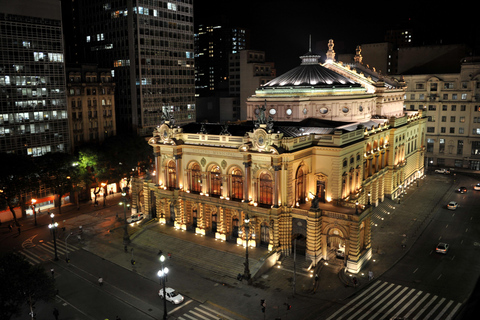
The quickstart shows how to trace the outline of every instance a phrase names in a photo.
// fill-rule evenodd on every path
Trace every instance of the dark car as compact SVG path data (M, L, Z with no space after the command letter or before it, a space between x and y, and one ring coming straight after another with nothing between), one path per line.
M467 188L465 187L461 187L457 189L457 193L458 192L462 194L467 192Z

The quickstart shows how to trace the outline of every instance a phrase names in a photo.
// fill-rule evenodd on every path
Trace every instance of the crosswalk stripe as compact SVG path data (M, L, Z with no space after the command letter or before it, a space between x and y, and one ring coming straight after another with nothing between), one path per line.
M361 293L361 294L345 305L327 319L328 320L337 319L341 319L341 316L340 318L336 318L336 317L339 313L343 312L343 310L347 308L361 298L370 291L366 290ZM380 281L376 281L369 289L372 289L381 284L381 282ZM383 283L382 283L381 287L387 284L385 283L387 282Z
M419 313L415 315L413 319L415 320L419 318L437 298L438 296L435 295L424 307L424 308L421 309Z
M55 252L55 246L53 240L45 242L23 249L17 252L24 256L29 263L33 265L41 263L47 259L43 258L39 255L37 253L41 252L50 256L53 256ZM63 243L61 241L57 241L57 255L65 255L80 249L73 245L68 245L68 247Z
M18 252L23 255L29 263L33 265L42 262L36 259L36 258L32 256L33 254L25 252L23 250Z
M362 291L351 301L343 306L326 319L329 320L338 320L342 319L347 320L386 319L395 318L400 316L411 319L434 320L451 320L461 307L462 304L449 299L428 293L409 287L377 280L372 286Z
M197 320L197 319L187 314L182 315L193 320Z
M396 287L391 291L380 301L374 306L375 307L370 309L366 312L365 312L361 318L358 319L360 320L362 319L369 314L376 308L380 305L384 303L385 299L386 300L399 289L402 287L400 285L396 285L398 286Z
M197 307L197 308L194 309L197 310L202 313L215 319L219 319L215 313L213 314L205 310L201 310L203 309Z
M430 293L426 293L426 295L413 307L415 308L410 309L410 310L405 316L405 318L408 318L410 315L411 314L421 305L424 301L425 300L430 296Z
M361 307L356 313L351 316L348 320L351 320L356 316L364 310L369 308L366 308L371 304L373 304L376 300L376 299L380 298L380 295L374 295L375 292L369 296L365 298L362 302L370 298L370 299L370 301ZM395 285L394 284L391 284L385 289L388 290ZM383 287L379 287L376 291L380 290ZM386 281L385 284L387 284ZM373 297L371 298L369 297Z
M451 299L448 304L444 308L435 319L436 320L440 320L443 315L447 310L453 303L453 302Z
M396 300L391 299L388 303L385 303L383 307L374 314L374 318L375 317L382 313L385 308L387 308L390 304L394 302ZM404 289L397 294L394 298L395 299L396 299L408 289L406 286ZM389 314L387 313L383 315L386 316ZM393 311L393 310L394 309L390 310Z
M202 319L206 320L210 320L209 318L205 317L198 313L193 311L192 309L190 312L190 313L194 314L196 316L200 317Z
M216 314L221 316L222 319L229 320L234 320L234 319L229 317L214 310L206 306L202 305L199 306L210 311Z
M429 319L440 306L445 300L445 298L442 298L435 306L427 315L425 318L425 319Z
M419 297L423 292L424 291L418 291L416 295L401 308L393 317L393 318L397 318L403 311ZM412 291L414 290L413 288Z
M455 307L447 317L446 320L450 320L454 318L453 317L461 306L462 305L461 303L457 303L456 307Z

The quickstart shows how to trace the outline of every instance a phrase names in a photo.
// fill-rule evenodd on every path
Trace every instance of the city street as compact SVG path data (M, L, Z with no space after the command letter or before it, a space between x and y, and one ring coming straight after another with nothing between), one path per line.
M297 294L293 297L291 284L292 274L287 270L273 269L250 285L218 274L193 264L193 250L200 250L198 254L208 257L206 245L215 240L208 238L197 238L191 233L183 234L204 245L190 248L190 258L177 247L165 264L170 269L166 285L177 289L186 299L181 305L167 304L168 318L185 319L383 319L387 316L407 314L425 319L449 319L460 310L474 288L480 272L478 255L472 254L479 250L479 217L474 213L479 212L480 191L473 191L474 178L458 175L454 184L452 176L431 174L421 182L408 188L400 204L387 199L376 208L372 220L374 253L373 258L361 274L354 275L360 280L358 288L338 278L339 266L332 263L319 269L320 281L316 292L311 291L312 280L300 271L297 277ZM34 227L32 217L23 220L21 235L2 227L2 251L13 248L24 255L30 263L42 263L47 271L53 269L58 292L54 303L37 303L37 319L51 319L54 305L60 310L60 319L142 319L161 319L163 315L163 303L158 294L160 283L157 273L161 266L157 255L159 247L168 248L167 241L179 244L183 242L168 237L173 228L167 226L159 227L157 223L129 227L132 242L125 251L122 243L123 231L122 223L116 216L123 217L123 207L119 206L120 195L108 197L106 207L84 204L78 210L72 206L65 206L60 217L57 246L59 261L54 261L53 239L47 225L51 220L45 215L38 217L38 226ZM446 255L435 253L435 246L442 241L447 242L451 247ZM460 204L457 210L446 210L446 204L453 200ZM455 193L455 189L461 185L469 188L466 194ZM266 313L261 312L260 299L266 299ZM368 281L368 270L375 272L375 280ZM98 285L98 277L104 278L103 286ZM293 305L289 311L286 305Z

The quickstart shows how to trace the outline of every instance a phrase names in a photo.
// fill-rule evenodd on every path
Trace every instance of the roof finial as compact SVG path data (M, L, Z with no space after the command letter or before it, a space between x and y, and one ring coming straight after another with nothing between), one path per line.
M309 52L312 52L311 41L311 33L309 36Z

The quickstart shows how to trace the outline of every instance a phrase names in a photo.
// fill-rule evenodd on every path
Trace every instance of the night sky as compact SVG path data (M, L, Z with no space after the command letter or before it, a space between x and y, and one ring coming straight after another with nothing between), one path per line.
M384 3L383 9L373 10L368 7L368 2L360 2L358 7L346 5L340 7L339 2L313 0L309 1L303 0L243 0L239 1L223 0L194 0L195 24L216 25L226 25L228 21L233 26L251 29L251 49L266 51L266 60L275 63L279 75L299 65L300 61L298 57L309 51L309 35L312 37L312 51L325 57L328 39L334 39L336 54L354 54L356 46L363 43L384 42L385 30L399 26L411 25L414 29L418 39L422 39L420 44L446 44L466 42L479 37L479 23L474 20L466 7L459 9L442 7L438 9L421 10L409 8L401 9L392 7L403 3Z

